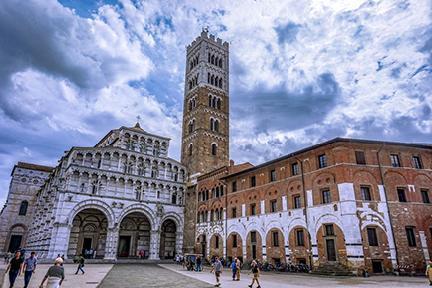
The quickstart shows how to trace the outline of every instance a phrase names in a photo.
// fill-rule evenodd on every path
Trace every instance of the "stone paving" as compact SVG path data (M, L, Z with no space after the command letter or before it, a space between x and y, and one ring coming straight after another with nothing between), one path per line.
M96 288L100 283L107 273L109 272L113 265L111 264L93 264L85 265L84 269L86 272L83 276L81 273L77 275L73 274L76 272L77 265L73 264L64 264L65 272L65 279L61 287L64 288ZM52 265L46 264L39 264L30 282L29 288L38 288L48 269ZM14 287L20 288L24 286L24 276L19 276L16 281ZM2 287L9 287L8 275L6 275ZM5 268L5 265L0 265L0 267Z
M201 288L214 287L212 285L202 281L188 277L179 273L175 273L171 270L160 267L154 264L119 264L114 266L102 282L99 287L106 288L120 288L160 287Z
M373 276L368 278L352 277L331 277L303 274L279 273L267 273L263 272L260 277L261 287L265 288L316 287L391 287L423 287L428 286L428 280L424 277L407 277L385 276ZM173 264L160 264L160 266L193 278L198 279L211 284L215 284L215 279L213 274L209 273L209 268L204 268L204 272L195 272L185 271L181 266ZM241 281L232 281L230 270L225 270L222 274L221 287L226 288L239 288L243 287L247 288L251 281L251 276L244 270L241 276ZM184 287L182 286L173 285L165 287Z

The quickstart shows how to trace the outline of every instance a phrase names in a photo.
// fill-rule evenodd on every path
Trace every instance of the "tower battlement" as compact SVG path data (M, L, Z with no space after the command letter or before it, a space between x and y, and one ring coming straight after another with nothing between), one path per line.
M206 41L218 46L225 50L229 49L229 43L226 41L222 41L222 39L220 38L216 38L214 34L209 34L207 30L203 30L200 36L199 36L194 40L193 40L191 44L187 45L187 53L188 53L201 43L202 40Z

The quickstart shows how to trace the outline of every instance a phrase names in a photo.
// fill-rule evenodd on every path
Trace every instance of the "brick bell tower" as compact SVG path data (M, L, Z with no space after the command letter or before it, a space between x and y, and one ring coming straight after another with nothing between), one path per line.
M193 178L200 174L208 172L225 165L229 165L229 44L212 35L208 35L207 30L203 30L200 36L187 46L184 101L183 118L182 145L181 161L188 169L189 175Z

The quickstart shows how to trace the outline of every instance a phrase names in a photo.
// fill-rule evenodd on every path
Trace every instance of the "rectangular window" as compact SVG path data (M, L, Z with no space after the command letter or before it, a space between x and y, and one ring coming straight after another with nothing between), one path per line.
M275 247L279 247L279 242L278 231L274 231L273 233L272 231L273 241L273 246Z
M318 156L318 168L322 168L327 167L327 159L325 154L322 154Z
M390 154L391 166L394 167L398 167L402 166L400 164L399 155L395 154Z
M256 185L256 176L252 176L250 179L250 185L251 187L255 187Z
M232 213L232 218L236 218L237 216L236 210L237 212L236 207L234 207L233 206L232 211L231 215Z
M270 203L270 212L273 213L277 211L277 200L275 199L276 200L271 200Z
M422 162L420 156L413 156L412 159L413 163L413 167L417 169L423 169Z
M397 193L399 202L407 202L405 190L404 188L397 188Z
M236 181L233 181L232 184L232 192L236 192L237 190L237 185Z
M250 231L251 239L251 243L256 243L256 231L252 231L251 233Z
M356 161L357 164L361 165L365 165L366 163L365 159L365 155L364 151L355 151Z
M303 229L299 229L297 230L296 231L296 242L297 246L304 246L304 233Z
M326 224L325 227L325 236L332 236L336 235L334 233L334 229L333 224Z
M376 228L367 228L368 242L370 247L371 246L378 246L378 241L377 237Z
M232 238L233 236L233 243L232 245L235 249L237 246L237 234L233 234Z
M294 209L297 209L301 208L301 199L300 195L297 195L293 196L293 203Z
M361 192L362 200L367 201L371 201L372 199L371 195L370 188L369 186L361 186L360 188Z
M405 228L407 237L408 245L408 246L413 247L417 246L416 245L416 243L414 227L407 227Z
M271 182L276 181L276 169L275 171L274 169L270 171L270 180Z
M298 163L295 163L291 164L291 171L293 176L298 175L299 173L299 167Z
M322 204L331 203L331 194L329 189L325 189L321 191L322 197Z
M254 203L250 204L250 215L256 215L256 205L257 204Z
M421 194L423 202L424 203L430 203L430 201L428 193L429 191L426 189L421 189L420 192L421 190Z

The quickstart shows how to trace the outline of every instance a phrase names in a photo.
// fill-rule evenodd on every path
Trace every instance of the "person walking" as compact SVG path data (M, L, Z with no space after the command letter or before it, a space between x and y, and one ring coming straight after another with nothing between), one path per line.
M426 277L428 277L429 282L432 287L432 260L429 260L429 262L426 268Z
M43 288L45 281L48 280L46 288L60 288L61 285L65 277L64 272L64 268L60 265L64 264L62 258L59 257L55 259L55 261L54 265L49 268L40 285L39 288Z
M200 256L198 256L196 260L196 270L194 271L198 272L201 272L202 270L202 260Z
M31 278L33 274L34 273L35 273L37 263L36 252L32 251L30 257L25 260L24 263L23 269L24 271L24 288L27 288L29 284Z
M78 274L79 271L81 271L83 275L86 272L83 269L85 260L83 256L84 255L80 255L79 259L78 260L78 265L77 270L75 274Z
M257 262L254 259L251 264L251 270L253 274L252 282L248 287L252 288L254 283L256 282L258 286L257 287L257 288L261 288L259 281L259 270Z
M240 281L240 275L241 267L241 263L240 259L236 257L236 281Z
M222 271L222 267L223 267L221 262L219 258L219 257L216 256L214 259L214 263L212 268L210 272L212 273L214 272L215 274L216 282L217 283L213 286L218 287L220 286L220 278Z
M9 272L9 276L10 288L12 288L13 287L15 282L18 275L22 273L23 263L23 261L21 257L21 253L20 251L16 251L15 255L10 261L6 269L5 274Z
M237 266L236 261L237 263L237 258L235 258L231 263L232 276L232 280L234 281L236 280L237 270Z

